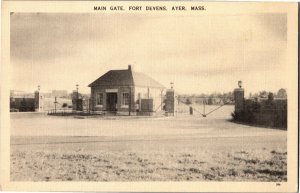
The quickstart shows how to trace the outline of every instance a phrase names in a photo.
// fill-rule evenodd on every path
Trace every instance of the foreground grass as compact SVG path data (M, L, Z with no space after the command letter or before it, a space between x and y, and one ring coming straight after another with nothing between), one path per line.
M19 181L135 181L277 181L287 181L287 155L286 148L279 145L273 145L278 143L277 139L259 138L257 137L249 139L229 138L212 141L209 139L201 139L177 141L172 140L168 141L164 140L157 141L125 142L121 140L120 142L107 141L99 143L86 140L91 138L84 138L79 141L87 141L88 143L79 143L72 141L68 136L70 143L66 144L55 143L53 144L41 144L27 147L16 146L12 145L11 160L11 180ZM264 139L266 143L261 143Z

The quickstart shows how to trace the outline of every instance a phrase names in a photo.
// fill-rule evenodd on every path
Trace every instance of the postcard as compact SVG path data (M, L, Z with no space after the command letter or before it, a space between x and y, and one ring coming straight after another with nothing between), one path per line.
M191 1L3 1L2 7L1 122L1 189L9 191L87 191L118 192L297 192L298 185L298 4L284 2L213 2Z

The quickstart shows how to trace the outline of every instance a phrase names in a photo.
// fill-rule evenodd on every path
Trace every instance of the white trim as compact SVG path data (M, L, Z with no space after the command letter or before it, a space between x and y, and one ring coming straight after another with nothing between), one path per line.
M118 93L118 89L106 89L105 92L108 93Z

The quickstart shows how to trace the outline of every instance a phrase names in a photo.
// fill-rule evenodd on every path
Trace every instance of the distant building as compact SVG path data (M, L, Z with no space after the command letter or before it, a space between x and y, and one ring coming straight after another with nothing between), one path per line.
M51 92L52 97L68 98L66 97L68 97L68 93L67 90L52 90L52 94Z
M128 69L124 70L111 70L106 73L96 80L89 85L91 88L91 106L92 110L97 111L104 111L115 112L119 114L132 114L149 115L156 111L161 111L163 107L163 102L164 94L163 94L165 87L145 74L133 71L129 64Z
M30 93L18 90L10 90L10 97L17 98L32 98L34 97L34 93Z

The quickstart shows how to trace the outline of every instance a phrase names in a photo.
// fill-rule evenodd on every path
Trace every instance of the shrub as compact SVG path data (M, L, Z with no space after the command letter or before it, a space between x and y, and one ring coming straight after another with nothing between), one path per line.
M246 123L262 125L267 126L276 127L287 128L287 100L274 100L273 95L274 94L269 94L269 98L266 100L259 102L258 101L246 100L244 102L244 110L237 112L232 113L232 116L233 120Z
M67 103L63 103L62 108L64 108L68 107L68 104Z
M236 121L238 121L248 123L253 123L254 121L254 116L252 111L247 110L245 111L244 109L243 111L237 112L236 111L233 113L232 114L233 119Z

